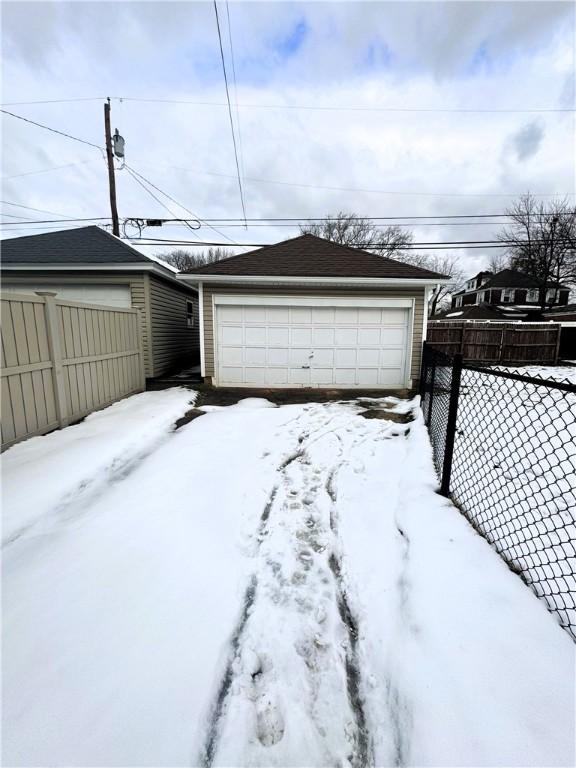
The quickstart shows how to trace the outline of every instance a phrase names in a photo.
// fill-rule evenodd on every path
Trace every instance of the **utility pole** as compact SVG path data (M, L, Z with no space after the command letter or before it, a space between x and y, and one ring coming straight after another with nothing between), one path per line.
M119 223L116 199L116 191L114 165L112 145L112 140L110 122L110 98L108 98L104 106L105 133L106 143L106 151L108 168L110 203L112 218L112 230L114 235L120 237Z

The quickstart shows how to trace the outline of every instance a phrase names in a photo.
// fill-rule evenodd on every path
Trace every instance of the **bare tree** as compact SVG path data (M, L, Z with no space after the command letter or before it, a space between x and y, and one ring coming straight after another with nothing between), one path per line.
M401 258L402 262L438 273L445 276L450 277L450 281L437 287L430 296L429 305L429 315L431 316L442 310L449 302L450 295L463 287L465 280L465 274L457 257L448 255L413 253L404 253Z
M576 208L566 201L538 202L528 193L523 196L506 211L512 222L503 228L498 238L509 244L508 251L512 267L535 279L539 288L539 302L541 309L545 309L547 303L553 305L554 301L547 301L547 289L560 283L576 286Z
M230 256L234 255L233 251L225 248L217 247L211 247L198 253L193 253L184 249L177 249L168 253L159 253L155 255L181 272L197 267L219 261Z
M355 214L340 211L335 215L328 215L323 222L300 225L300 233L305 234L312 234L340 244L364 249L385 256L399 255L412 242L413 236L411 232L404 230L397 225L378 227L369 220Z
M491 254L488 263L487 270L495 274L504 270L510 268L510 259L508 255L500 253L494 253L496 254Z

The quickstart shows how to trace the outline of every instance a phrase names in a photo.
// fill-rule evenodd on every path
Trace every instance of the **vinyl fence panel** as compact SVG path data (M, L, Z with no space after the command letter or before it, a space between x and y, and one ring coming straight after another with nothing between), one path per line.
M1 383L0 398L2 437L2 449L31 436L43 434L77 420L128 395L145 390L145 386L139 310L88 304L63 300L48 292L39 292L37 296L9 293L0 295L1 313Z

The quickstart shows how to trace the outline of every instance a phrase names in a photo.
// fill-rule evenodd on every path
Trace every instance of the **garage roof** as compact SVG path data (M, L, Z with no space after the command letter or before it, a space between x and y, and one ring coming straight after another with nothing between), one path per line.
M444 275L359 249L341 245L309 234L305 234L295 238L188 270L187 274L232 276L339 277L362 278L372 278L447 279Z
M150 259L111 234L96 226L87 226L78 228L2 240L1 245L2 264L13 265L20 264L37 265L60 264L64 265L85 264L105 265L110 264L150 263Z

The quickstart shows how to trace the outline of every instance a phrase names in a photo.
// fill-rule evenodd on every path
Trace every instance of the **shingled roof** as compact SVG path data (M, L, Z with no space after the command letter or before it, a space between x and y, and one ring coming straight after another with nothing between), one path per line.
M76 264L93 264L97 265L141 263L149 264L151 260L130 246L104 230L96 226L88 226L78 228L1 240L1 259L3 264L13 266L18 264L37 265L59 264L72 266Z
M305 234L295 238L188 270L187 274L234 276L307 277L389 278L426 279L447 279L444 275L397 261L358 249L338 244L309 234Z

